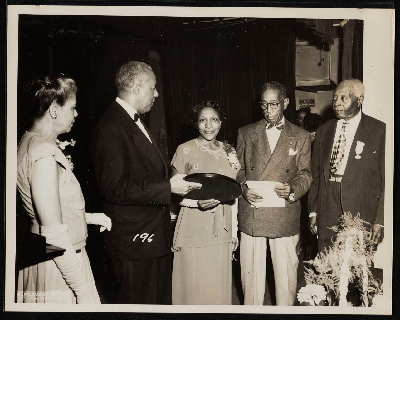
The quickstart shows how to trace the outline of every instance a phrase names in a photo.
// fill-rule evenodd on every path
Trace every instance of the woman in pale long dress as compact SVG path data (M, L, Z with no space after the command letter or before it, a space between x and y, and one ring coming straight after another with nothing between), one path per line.
M34 82L30 88L32 104L33 125L23 136L18 147L17 186L25 208L31 220L31 232L44 236L47 243L65 249L64 254L51 260L21 269L18 276L17 303L40 303L99 304L100 301L85 248L87 233L87 223L101 225L100 230L111 229L111 220L104 214L85 214L85 203L80 186L72 171L72 164L57 144L59 144L58 135L70 131L77 115L76 106L76 97L77 87L73 79L61 75L56 77L45 77Z
M237 230L237 203L223 204L213 199L199 201L187 199L183 199L175 230L173 246L175 251L174 255L172 285L173 305L202 304L228 305L232 304L232 253L238 247ZM240 166L234 148L216 139L221 126L224 115L218 103L213 101L205 101L194 107L192 114L192 121L200 132L198 138L184 143L178 147L172 161L172 174L215 173L221 174L234 179Z

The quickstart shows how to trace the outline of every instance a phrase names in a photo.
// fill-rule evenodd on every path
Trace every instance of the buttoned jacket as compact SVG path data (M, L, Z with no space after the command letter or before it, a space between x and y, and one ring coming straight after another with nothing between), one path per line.
M371 224L376 223L384 226L384 197L385 175L385 138L386 126L383 122L362 113L360 122L356 131L342 179L340 200L343 212L349 212L354 216L358 214L362 219ZM309 212L317 212L317 227L322 225L325 212L324 207L326 196L326 187L329 177L330 162L337 124L337 120L335 119L327 122L318 129L316 133L312 158L312 173L313 179L308 198Z
M308 132L292 124L285 119L285 124L275 148L272 154L268 141L266 130L266 121L262 120L239 129L238 133L237 152L241 167L237 176L238 182L242 183L248 181L262 181L287 182L292 185L294 192L294 203L285 201L285 207L252 207L250 203L243 198L239 198L239 230L251 236L262 236L272 238L293 236L299 233L301 205L299 200L309 189L311 182L311 140Z
M152 258L166 255L170 250L172 242L172 235L170 221L170 214L171 190L169 178L169 167L153 137L151 143L129 115L115 100L99 121L95 129L92 140L92 155L96 174L103 201L104 212L112 219L112 228L110 232L104 232L106 253L111 258L121 260L132 260Z

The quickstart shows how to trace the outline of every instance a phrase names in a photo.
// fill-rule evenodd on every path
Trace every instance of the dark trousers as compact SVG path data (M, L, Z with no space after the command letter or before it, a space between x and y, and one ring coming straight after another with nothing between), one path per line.
M112 285L111 302L118 304L159 304L172 305L172 277L171 254L165 256L142 260L129 261L109 259L107 262L107 268L113 271L114 282Z
M322 211L322 215L317 214L317 222L320 218L321 223L318 223L318 250L319 252L326 248L328 249L332 244L336 237L336 232L329 228L339 225L339 219L343 214L340 198L341 198L341 183L328 181L327 184L324 208Z

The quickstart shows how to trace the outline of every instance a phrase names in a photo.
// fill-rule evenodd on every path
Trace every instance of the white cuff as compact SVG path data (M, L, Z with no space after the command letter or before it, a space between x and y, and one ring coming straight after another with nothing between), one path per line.
M179 204L182 206L192 208L198 208L198 202L197 200L189 199L184 198Z

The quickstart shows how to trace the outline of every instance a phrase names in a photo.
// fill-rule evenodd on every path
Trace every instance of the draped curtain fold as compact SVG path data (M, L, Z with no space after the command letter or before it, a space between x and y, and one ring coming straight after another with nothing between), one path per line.
M357 20L350 20L343 26L343 47L342 70L342 80L353 78L363 81L363 21Z
M326 19L298 19L298 21L303 23L307 29L313 30L315 36L318 36L322 42L333 44L334 42L334 29L333 25L332 20Z
M170 131L170 149L175 150L178 145L197 136L197 131L189 125L190 113L193 106L206 99L219 100L227 114L227 119L223 123L218 139L236 144L237 129L262 118L262 113L258 105L261 86L267 81L274 80L281 82L286 86L290 102L284 116L294 122L295 106L295 36L293 22L289 20L257 20L235 26L186 31L168 44L166 50L167 88L169 101L167 108Z

